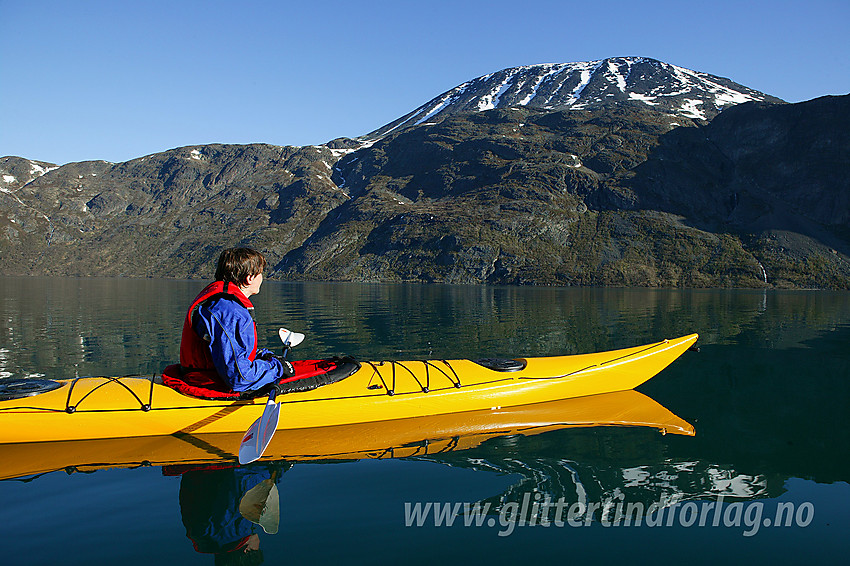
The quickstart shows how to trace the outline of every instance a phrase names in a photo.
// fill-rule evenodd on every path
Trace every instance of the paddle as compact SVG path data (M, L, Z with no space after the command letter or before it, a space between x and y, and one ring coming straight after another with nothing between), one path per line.
M275 401L276 389L272 388L263 412L260 418L253 422L244 435L240 445L238 457L239 463L243 465L253 462L260 458L268 446L276 430L279 421L280 403ZM301 343L305 339L305 334L295 333L282 328L279 331L279 335L284 345L283 358L287 356L290 348Z

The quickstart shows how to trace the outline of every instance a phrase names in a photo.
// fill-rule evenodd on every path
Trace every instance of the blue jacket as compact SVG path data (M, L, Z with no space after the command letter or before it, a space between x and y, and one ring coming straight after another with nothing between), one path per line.
M265 349L257 351L256 357L252 362L251 355L255 350L255 324L253 318L253 313L235 301L224 296L215 298L199 306L193 318L193 329L207 342L217 372L235 392L240 392L258 389L279 379L284 376L284 370L280 361L270 356L262 360L270 351Z

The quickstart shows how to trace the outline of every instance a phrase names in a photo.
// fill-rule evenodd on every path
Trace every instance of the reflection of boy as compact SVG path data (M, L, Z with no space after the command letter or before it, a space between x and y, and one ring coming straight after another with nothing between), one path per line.
M257 350L257 334L250 297L260 292L266 261L262 254L249 248L231 248L223 251L219 258L214 281L201 292L189 308L184 324L180 349L180 378L188 384L226 392L254 391L283 377L292 375L292 367L286 362L272 356L268 350Z
M240 503L247 492L265 480L275 480L286 465L266 465L219 469L194 469L182 473L179 496L181 514L187 536L193 543L195 550L201 553L215 554L215 564L262 564L263 555L259 548L260 541L255 524L240 512Z

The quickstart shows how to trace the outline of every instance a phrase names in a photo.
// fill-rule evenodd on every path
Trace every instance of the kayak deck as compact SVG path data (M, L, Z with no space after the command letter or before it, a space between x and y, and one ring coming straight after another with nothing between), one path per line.
M321 427L373 422L510 407L633 389L672 363L699 338L694 334L634 348L588 354L520 359L525 367L518 371L496 371L470 360L441 360L386 362L363 362L359 370L346 379L314 390L280 395L281 413L278 430ZM185 396L149 378L119 377L89 377L63 381L60 388L31 397L0 402L0 444L184 434L244 432L263 411L266 399L209 401Z

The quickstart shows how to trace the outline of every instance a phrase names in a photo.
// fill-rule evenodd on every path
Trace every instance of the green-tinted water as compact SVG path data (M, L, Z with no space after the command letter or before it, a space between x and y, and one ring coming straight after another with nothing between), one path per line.
M305 332L309 339L294 352L300 359L346 353L365 359L531 356L600 351L699 331L701 352L688 354L639 389L696 426L696 437L666 436L645 428L564 429L539 435L495 438L469 450L405 459L279 465L280 531L272 536L257 528L265 562L449 563L580 562L678 563L835 561L850 549L845 534L850 525L847 428L850 393L850 297L847 293L507 288L392 285L266 283L256 301L261 342L272 347L281 324ZM27 481L0 481L0 564L127 564L212 564L213 557L196 552L185 533L191 511L233 498L252 478L269 474L268 463L254 468L169 476L158 467L78 473L53 472ZM181 319L200 282L140 280L0 278L0 375L9 376L43 375L48 378L156 372L176 359ZM464 503L489 506L489 514L463 516ZM198 491L210 494L203 505L189 503ZM441 526L435 526L434 502L441 504ZM618 507L632 517L617 519ZM454 508L460 512L449 528Z

